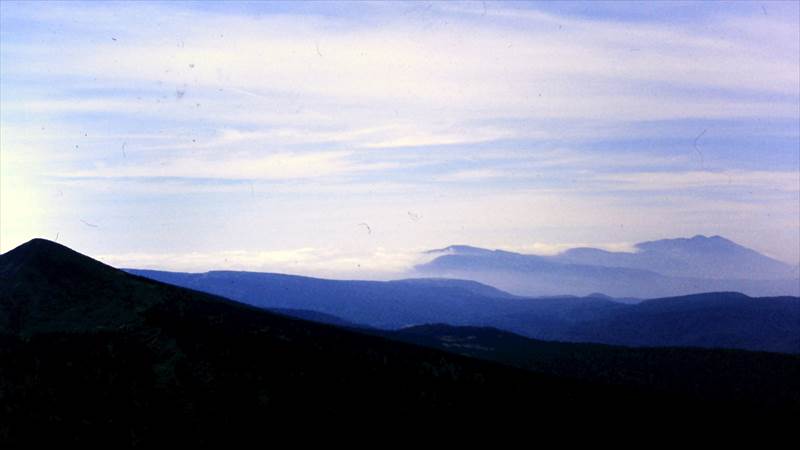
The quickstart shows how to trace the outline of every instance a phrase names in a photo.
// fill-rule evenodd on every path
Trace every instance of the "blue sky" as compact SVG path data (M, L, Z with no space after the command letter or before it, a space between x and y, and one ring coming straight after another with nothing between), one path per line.
M552 253L577 244L624 250L640 240L716 233L793 264L800 262L800 19L797 2L763 2L335 3L108 3L2 2L0 20L0 250L6 251L33 237L52 238L117 266L189 270L224 268L289 272L339 277L378 278L398 273L418 260L420 251L460 243L534 253Z

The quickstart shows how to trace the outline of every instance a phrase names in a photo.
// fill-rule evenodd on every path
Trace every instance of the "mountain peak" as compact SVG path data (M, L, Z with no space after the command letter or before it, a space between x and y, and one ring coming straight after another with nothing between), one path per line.
M438 249L429 250L424 253L429 254L446 253L467 254L477 254L492 253L492 251L487 249L466 245L450 245L450 246Z
M707 236L700 234L694 236L689 240L696 241L704 241L721 242L734 244L734 242L730 240L719 235Z
M93 329L99 326L119 326L140 320L134 307L122 300L130 294L124 273L62 245L45 239L34 239L0 256L0 315L0 330L14 334L27 334L37 331L68 331Z
M34 238L27 242L18 246L2 255L4 259L11 260L17 260L24 258L35 256L45 256L68 255L78 256L82 258L91 259L61 244L42 238Z
M53 249L60 248L69 250L68 248L62 245L50 240L42 238L33 238L27 242L20 245L6 253L19 252L42 251L48 249Z
M116 269L75 251L61 244L42 238L35 238L5 253L0 256L0 277L8 276L21 270L33 270L54 275L64 276L80 272L105 271L116 271Z
M72 252L69 248L43 238L35 238L23 244L22 244L7 252L1 255L3 261L9 263L26 261L31 258L39 255L56 254L62 252Z
M745 248L738 244L730 240L719 235L707 236L699 234L689 238L679 238L663 239L638 243L634 246L640 250L668 250L701 251L706 251L712 249L739 249L744 250Z

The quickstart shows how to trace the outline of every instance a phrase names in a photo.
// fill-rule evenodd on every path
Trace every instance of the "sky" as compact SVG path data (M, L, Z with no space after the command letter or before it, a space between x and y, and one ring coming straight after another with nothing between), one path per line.
M800 261L800 2L613 2L211 3L4 2L0 3L0 252L36 237L50 238L115 266L197 271L220 269L268 271L346 278L387 278L419 262L423 250L461 244L548 255L576 245L624 250L641 241L701 234L722 236L793 265Z

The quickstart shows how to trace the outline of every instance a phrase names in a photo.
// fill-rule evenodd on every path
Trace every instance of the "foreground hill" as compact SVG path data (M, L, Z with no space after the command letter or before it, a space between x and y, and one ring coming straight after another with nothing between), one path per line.
M518 295L541 296L565 294L584 295L594 292L601 292L616 297L652 298L686 295L699 292L734 291L756 296L800 295L800 272L797 268L760 254L721 237L696 236L688 239L670 239L637 244L635 252L612 252L591 248L572 249L555 256L530 255L458 245L428 252L434 258L429 262L416 266L413 273L418 276L469 279L495 286Z
M213 296L130 275L48 241L34 240L0 256L0 442L27 447L92 441L114 446L230 444L232 440L263 438L263 428L298 419L304 424L359 418L437 417L441 418L524 417L526 421L557 424L559 417L570 416L570 422L632 419L644 413L649 418L675 415L706 417L742 417L754 412L744 404L727 405L691 397L667 396L647 390L590 383L544 375L275 314Z
M335 324L349 323L389 329L432 323L444 323L453 325L491 326L538 339L577 342L591 342L635 346L685 346L730 348L791 353L800 353L800 299L795 297L753 298L737 293L721 292L645 301L635 304L624 304L602 295L531 298L518 297L478 283L456 280L406 280L389 282L328 280L267 273L217 271L197 274L135 270L130 272L165 282L222 296L263 308L311 310L338 317L318 320Z
M786 408L800 414L800 356L735 350L666 347L660 348L635 348L593 344L582 344L551 342L531 339L493 328L459 327L441 324L431 324L383 333L394 339L442 349L455 353L504 363L542 373L629 386L645 387L667 393L693 396L723 402L741 401L760 408Z

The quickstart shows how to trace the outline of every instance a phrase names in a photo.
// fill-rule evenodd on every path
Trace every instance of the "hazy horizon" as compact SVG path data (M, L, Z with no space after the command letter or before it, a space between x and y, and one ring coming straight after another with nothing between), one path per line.
M0 253L38 236L53 240L117 266L174 270L236 269L359 278L375 277L417 263L423 251L456 244L548 255L578 245L629 251L636 242L699 235L719 235L789 264L800 265L800 4L795 2L387 3L59 3L0 3Z

